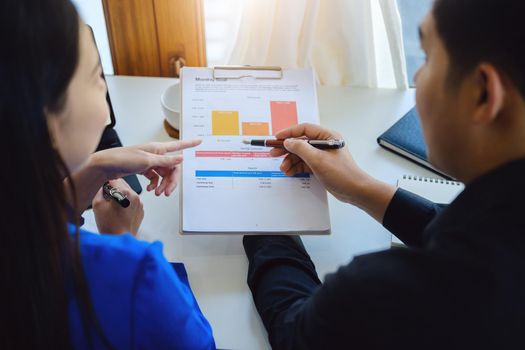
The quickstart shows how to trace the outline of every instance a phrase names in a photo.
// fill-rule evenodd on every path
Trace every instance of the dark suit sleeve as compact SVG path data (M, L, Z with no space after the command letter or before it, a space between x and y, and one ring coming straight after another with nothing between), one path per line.
M423 244L422 234L425 228L447 205L441 204L437 204L408 191L402 189L398 189L388 207L385 213L382 225L386 228L407 245L419 247Z
M420 331L417 327L425 317L424 312L431 312L439 319L438 313L426 307L413 307L423 304L421 299L432 292L430 281L440 279L428 264L428 260L421 257L419 252L409 249L395 249L355 258L349 265L341 267L336 273L327 275L324 283L320 284L312 262L303 247L298 242L299 238L283 237L252 236L245 237L243 242L249 261L248 284L252 292L255 304L267 331L273 349L294 349L389 348L393 344L405 344Z

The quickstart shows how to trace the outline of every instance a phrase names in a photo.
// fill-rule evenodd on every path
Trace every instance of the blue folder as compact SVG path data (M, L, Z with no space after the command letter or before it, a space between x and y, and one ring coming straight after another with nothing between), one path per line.
M416 163L448 179L452 178L429 163L428 159L426 146L417 110L414 106L411 110L377 139L378 144L384 148Z

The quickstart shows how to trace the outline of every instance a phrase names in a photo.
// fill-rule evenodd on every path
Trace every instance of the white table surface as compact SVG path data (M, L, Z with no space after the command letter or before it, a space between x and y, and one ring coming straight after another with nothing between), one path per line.
M179 223L179 196L177 191L169 197L156 197L151 193L144 191L141 197L144 204L145 217L138 237L148 241L161 240L164 245L164 253L168 260L184 262L192 289L204 314L211 323L217 347L230 349L270 349L265 330L255 308L246 282L247 262L242 245L242 236L182 236L178 233ZM393 184L404 174L436 177L436 175L379 147L375 139L414 105L414 91L385 90L342 87L319 87L318 91L321 125L337 130L344 136L355 159L362 168L379 179ZM349 262L355 255L390 248L390 234L383 227L357 208L341 203L329 195L329 200L332 234L328 236L303 236L303 241L315 264L321 280L328 273ZM107 80L117 120L116 128L124 145L170 140L163 127L163 117L160 105L160 97L163 91L178 80L169 78L155 78L108 76ZM84 228L97 231L92 212L88 211L84 215L86 222ZM145 178L140 178L141 183L145 189Z

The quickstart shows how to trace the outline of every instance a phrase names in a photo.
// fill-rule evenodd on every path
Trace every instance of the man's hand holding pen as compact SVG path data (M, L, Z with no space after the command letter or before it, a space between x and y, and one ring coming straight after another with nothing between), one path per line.
M275 135L276 139L284 141L284 148L274 148L269 152L273 157L285 156L280 168L286 175L291 176L300 173L312 173L334 197L342 201L355 204L357 198L368 176L365 172L360 169L354 160L347 147L337 149L323 150L314 147L308 143L306 139L325 140L341 140L342 136L336 132L331 131L318 125L310 124L301 124L281 131Z

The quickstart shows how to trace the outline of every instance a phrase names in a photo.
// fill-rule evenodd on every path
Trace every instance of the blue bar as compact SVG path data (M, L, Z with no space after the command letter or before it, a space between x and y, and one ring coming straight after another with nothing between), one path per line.
M202 170L198 170L194 173L196 177L230 177L253 178L284 178L288 177L283 172L275 171L222 171ZM311 176L305 172L301 174L296 174L293 178L308 178Z

